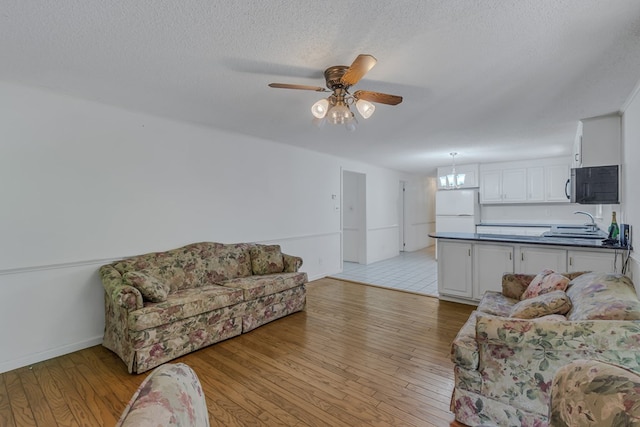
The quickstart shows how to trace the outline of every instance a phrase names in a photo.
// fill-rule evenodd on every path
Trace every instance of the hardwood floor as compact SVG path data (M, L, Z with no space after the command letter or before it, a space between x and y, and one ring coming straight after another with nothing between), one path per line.
M448 408L453 381L452 364L449 359L449 344L474 307L441 301L434 298L331 279L321 279L308 284L307 310L263 326L251 332L214 345L175 360L189 364L198 374L204 389L212 426L457 426ZM0 426L113 426L128 401L147 374L130 375L118 357L100 345L6 373L0 375Z

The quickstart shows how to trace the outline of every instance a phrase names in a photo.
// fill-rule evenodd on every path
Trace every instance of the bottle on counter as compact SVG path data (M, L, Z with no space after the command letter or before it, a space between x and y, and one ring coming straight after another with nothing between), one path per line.
M618 240L619 234L619 227L617 223L616 217L616 213L614 210L612 213L612 218L611 223L608 230L608 239L617 240Z

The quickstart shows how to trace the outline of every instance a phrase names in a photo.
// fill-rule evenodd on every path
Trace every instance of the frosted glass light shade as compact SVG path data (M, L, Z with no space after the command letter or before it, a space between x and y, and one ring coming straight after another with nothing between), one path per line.
M363 100L357 100L356 103L356 107L361 116L365 119L368 119L373 114L375 110L375 106L373 103Z
M329 109L329 101L326 99L321 99L312 105L311 110L313 116L319 119L321 119L325 117Z
M464 185L465 179L465 174L457 174L456 177L456 187L460 187L460 186Z
M346 124L347 120L353 117L353 114L346 105L342 104L338 104L331 108L328 113L328 119L331 124Z

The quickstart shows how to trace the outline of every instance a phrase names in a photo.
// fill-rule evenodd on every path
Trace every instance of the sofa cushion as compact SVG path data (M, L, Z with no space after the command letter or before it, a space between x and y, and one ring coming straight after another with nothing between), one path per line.
M512 307L520 301L516 299L508 297L499 292L493 291L486 291L478 304L477 310L481 312L499 316L509 316L511 312Z
M510 317L526 319L536 318L553 314L566 314L571 308L571 301L564 291L559 290L542 294L536 297L526 299L519 302L513 306L510 313Z
M295 273L284 273L259 276L253 276L229 280L220 284L226 287L239 289L243 291L244 300L247 301L260 297L273 294L302 285L307 282L307 275L303 272Z
M535 276L522 295L520 299L524 300L528 298L533 298L546 293L558 290L565 291L570 281L566 276L556 273L552 270L543 270L542 272Z
M611 273L588 273L573 279L567 289L567 293L573 304L573 308L567 315L568 320L640 320L640 304L633 283L627 276Z
M166 324L224 307L243 302L243 292L239 290L216 285L209 285L205 287L184 289L174 292L167 301L158 303L146 302L144 307L129 313L128 325L131 331L140 331Z
M145 270L133 271L128 272L123 275L123 283L127 285L132 286L139 290L145 300L153 302L161 302L166 301L170 288L165 282L155 277Z
M284 262L280 246L278 245L256 245L251 247L250 251L252 271L254 275L264 275L284 272Z

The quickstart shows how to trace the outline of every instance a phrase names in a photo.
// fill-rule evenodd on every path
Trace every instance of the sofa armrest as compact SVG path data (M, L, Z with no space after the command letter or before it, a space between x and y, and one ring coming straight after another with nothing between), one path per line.
M122 414L115 427L159 426L208 427L210 423L205 396L200 381L193 369L183 363L166 364L159 367L146 377L132 397Z
M640 375L622 367L593 360L577 360L559 369L553 380L549 420L552 426L581 426L592 425L596 426L637 425L640 415L640 394L636 391L640 390Z
M121 307L129 311L135 310L143 307L143 298L139 290L134 287L124 284L122 276L112 265L104 265L99 270L101 279L106 293L106 297L112 301L114 305Z
M299 257L282 253L284 264L284 272L297 272L303 263L303 258Z

